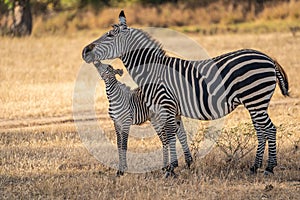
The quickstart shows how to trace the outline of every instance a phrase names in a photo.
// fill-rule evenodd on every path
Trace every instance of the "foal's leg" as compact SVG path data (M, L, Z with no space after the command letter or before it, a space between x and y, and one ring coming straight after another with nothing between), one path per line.
M123 124L123 125L121 128L118 124L114 123L116 133L117 137L117 142L119 158L119 168L116 175L118 176L122 176L127 168L127 162L126 155L127 151L128 135L130 127L130 124Z

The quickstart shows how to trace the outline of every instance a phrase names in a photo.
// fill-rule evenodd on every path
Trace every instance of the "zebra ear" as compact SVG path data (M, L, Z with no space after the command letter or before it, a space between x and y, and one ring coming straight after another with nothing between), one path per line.
M117 24L113 24L111 25L113 29L118 28L120 26Z
M116 69L115 72L117 74L120 76L124 75L123 74L123 70L121 69Z
M120 25L122 25L127 26L126 22L126 18L123 10L122 9L119 15L119 19Z

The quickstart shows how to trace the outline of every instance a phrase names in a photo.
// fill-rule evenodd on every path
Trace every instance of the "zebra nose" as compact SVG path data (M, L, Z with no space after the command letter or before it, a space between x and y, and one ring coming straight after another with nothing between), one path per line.
M92 43L90 44L83 49L82 56L84 59L89 53L90 52L91 52L95 46L96 45Z

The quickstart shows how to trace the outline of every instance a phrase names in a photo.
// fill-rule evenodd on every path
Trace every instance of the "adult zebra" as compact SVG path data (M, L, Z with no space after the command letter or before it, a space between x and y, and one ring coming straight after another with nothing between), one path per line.
M163 169L166 169L169 162L169 142L166 137L163 127L160 123L159 119L157 119L151 113L147 107L144 100L144 96L139 87L132 91L126 85L119 82L116 78L116 74L122 76L124 70L118 69L114 70L112 66L96 61L94 64L105 83L107 97L109 101L109 115L114 122L114 126L117 137L117 142L119 158L119 168L117 172L117 176L123 175L125 170L127 169L127 161L126 156L129 131L131 125L139 125L151 119L151 123L156 131L163 145ZM186 134L184 132L184 126L179 115L177 118L178 131L177 136L182 146L187 166L189 168L192 161L192 157L187 142ZM166 173L166 176L175 175L175 174Z
M191 61L167 56L159 43L151 38L149 35L141 30L127 27L125 15L122 10L119 17L120 23L113 25L113 29L96 40L84 48L82 54L83 59L88 63L100 60L118 58L122 60L129 73L140 87L145 96L146 103L148 107L152 106L153 111L157 113L161 119L165 121L165 128L170 142L171 154L171 161L169 169L171 172L177 165L177 161L174 155L176 126L175 116L180 115L203 120L211 120L223 117L234 110L238 105L243 104L249 112L254 126L257 133L258 145L256 156L254 164L250 169L251 173L256 173L258 168L261 167L266 141L268 141L269 155L268 164L265 170L266 174L273 173L273 168L277 165L276 152L276 129L269 117L267 110L276 86L277 79L283 96L288 96L288 82L286 74L278 62L274 60L265 54L255 50L245 49L232 52L207 60Z

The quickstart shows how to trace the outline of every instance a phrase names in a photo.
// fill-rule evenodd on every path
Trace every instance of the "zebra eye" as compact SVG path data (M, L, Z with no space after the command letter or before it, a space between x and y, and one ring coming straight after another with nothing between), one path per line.
M114 31L112 31L114 30L110 31L107 33L107 37L114 37L115 35Z

